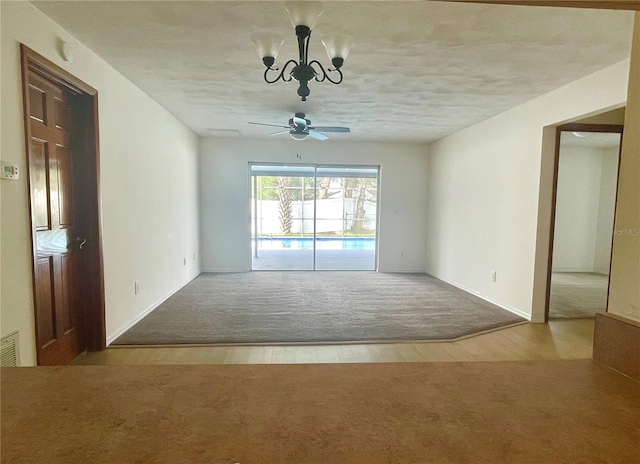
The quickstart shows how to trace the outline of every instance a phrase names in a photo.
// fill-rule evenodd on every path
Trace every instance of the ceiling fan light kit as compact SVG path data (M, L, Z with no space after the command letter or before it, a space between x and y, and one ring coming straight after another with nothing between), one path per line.
M299 141L303 140L307 138L308 134L302 133L291 132L290 135L294 140L298 140Z
M341 68L349 53L352 43L351 37L345 34L338 34L334 36L325 38L322 42L331 61L333 68L325 69L318 60L309 60L308 51L311 32L323 10L322 3L314 1L285 1L285 7L288 12L297 37L299 57L297 61L292 59L285 63L281 70L273 67L283 41L276 35L267 33L255 34L251 37L257 51L265 66L264 79L269 85L278 81L290 82L293 78L299 83L298 94L302 101L306 101L310 93L308 83L312 80L319 82L328 81L333 84L341 84L343 77ZM328 73L337 73L336 79L332 79ZM275 73L275 78L271 79L269 73Z

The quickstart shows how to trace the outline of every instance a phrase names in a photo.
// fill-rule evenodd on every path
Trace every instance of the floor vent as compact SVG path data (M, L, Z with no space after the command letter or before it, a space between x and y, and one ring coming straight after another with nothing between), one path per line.
M18 366L19 354L19 349L18 332L16 331L0 339L0 367L7 367Z

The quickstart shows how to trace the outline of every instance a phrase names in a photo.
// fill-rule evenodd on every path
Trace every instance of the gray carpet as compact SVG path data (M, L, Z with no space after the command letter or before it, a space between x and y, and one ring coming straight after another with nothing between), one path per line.
M606 311L606 306L608 279L608 275L584 272L571 273L567 272L556 272L552 273L549 312L549 318L595 318L596 313Z
M425 274L395 274L366 271L282 272L274 271L226 274L205 273L200 275L116 340L113 344L126 345L155 344L333 342L413 340L436 340L449 339L524 321L518 316Z

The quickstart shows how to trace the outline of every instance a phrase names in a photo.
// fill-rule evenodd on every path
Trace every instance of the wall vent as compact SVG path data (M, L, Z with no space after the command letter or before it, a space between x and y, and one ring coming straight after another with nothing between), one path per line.
M3 367L19 366L19 345L18 332L14 331L6 336L0 338L0 366Z

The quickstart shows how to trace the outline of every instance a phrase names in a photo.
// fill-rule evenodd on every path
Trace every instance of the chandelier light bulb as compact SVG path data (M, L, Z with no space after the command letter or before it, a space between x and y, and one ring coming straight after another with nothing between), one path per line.
M353 43L353 38L346 34L336 34L331 36L325 37L322 41L328 56L332 60L335 58L341 58L345 61L348 56Z
M314 28L318 19L324 10L320 1L285 1L285 8L289 14L291 22L294 27L303 25L308 27L310 30Z
M265 32L257 32L252 34L251 39L255 46L258 54L261 59L267 57L277 58L280 48L284 42L283 38L277 34Z

